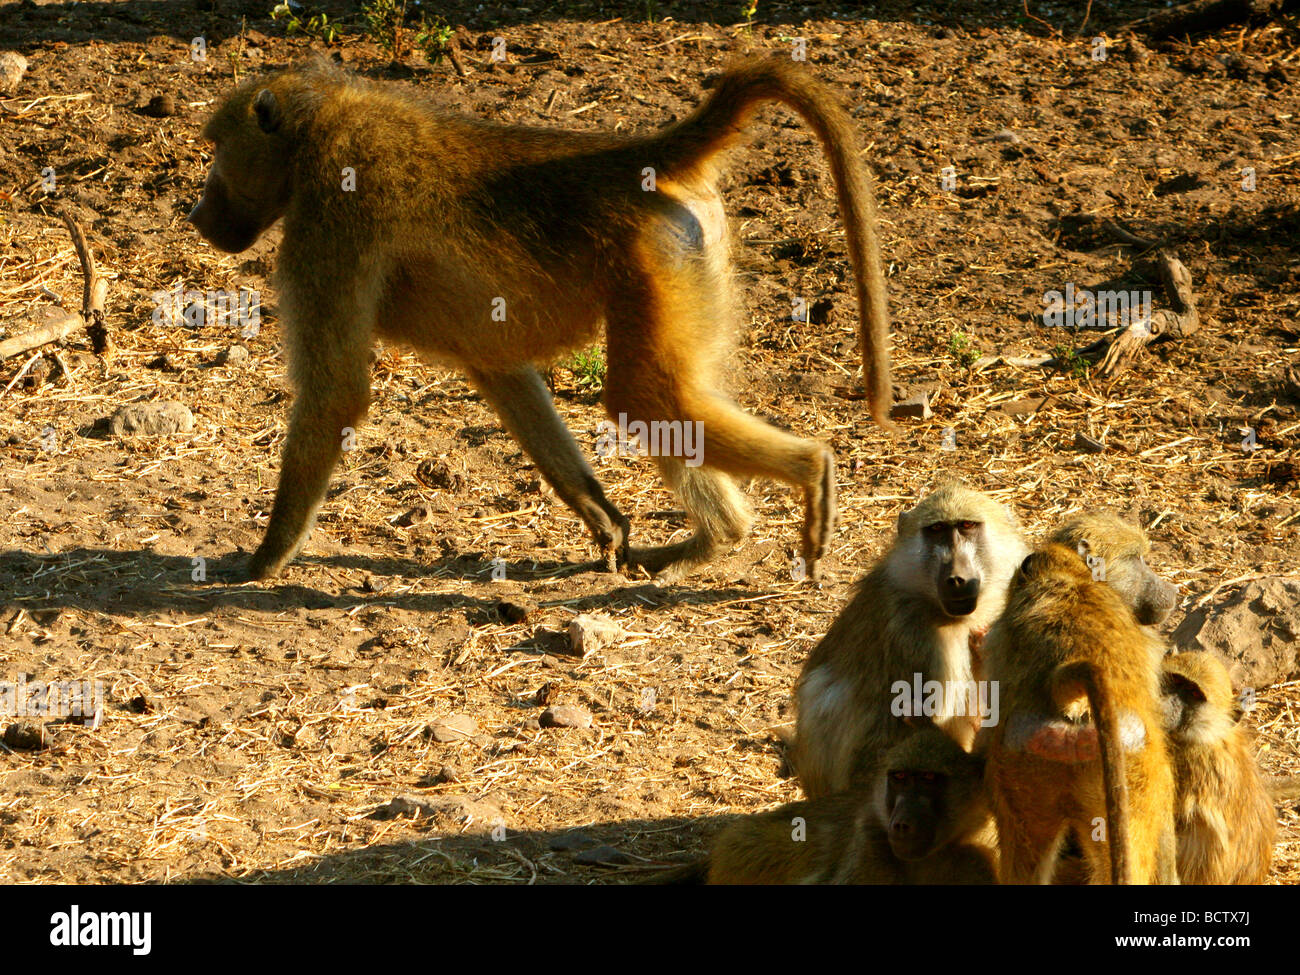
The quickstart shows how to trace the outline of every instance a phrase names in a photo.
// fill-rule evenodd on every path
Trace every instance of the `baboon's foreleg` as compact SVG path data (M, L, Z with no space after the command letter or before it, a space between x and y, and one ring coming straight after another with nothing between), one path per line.
M339 367L331 370L326 362L315 363L313 368L304 370L309 380L301 383L292 409L276 495L266 534L250 560L249 573L254 580L275 576L297 553L309 535L317 512L344 445L347 429L355 427L364 418L370 401L368 362L364 352L351 351L350 361L334 363Z
M629 520L606 498L603 488L574 439L555 409L553 400L540 374L530 366L507 373L470 372L470 379L494 407L508 430L540 470L560 498L584 520L605 557L608 568L613 571L619 562L626 561Z

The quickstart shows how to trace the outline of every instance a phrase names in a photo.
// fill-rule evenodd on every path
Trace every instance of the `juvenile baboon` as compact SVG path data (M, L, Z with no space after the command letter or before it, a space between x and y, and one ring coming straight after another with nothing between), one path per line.
M274 577L303 545L340 453L344 430L360 423L369 404L368 353L376 337L407 342L424 355L462 367L563 500L584 519L611 566L627 560L674 579L743 538L750 526L749 508L731 475L773 477L803 489L801 557L811 578L831 536L836 513L834 458L825 444L786 433L748 414L720 392L716 376L734 324L726 223L717 186L720 152L738 142L757 105L773 100L791 107L813 129L829 159L862 313L859 334L869 410L891 430L887 308L870 175L860 159L854 125L828 89L790 61L752 60L724 73L705 102L688 117L655 133L633 137L500 125L440 112L399 87L368 82L316 61L242 84L220 105L202 133L216 147L203 195L188 218L209 241L226 252L243 251L280 218L284 221L277 276L289 374L296 392L270 524L249 566L253 578ZM627 430L667 431L657 464L693 520L695 535L677 544L628 551L628 521L609 500L552 403L536 366L593 340L604 324L607 350L606 408ZM690 456L682 454L688 434L699 435Z
M1162 731L1158 675L1163 648L1159 638L1138 623L1118 591L1095 579L1078 551L1051 542L1025 559L1011 582L1006 609L990 631L986 645L990 678L1000 686L1003 718L991 735L986 776L999 837L1001 881L1049 883L1068 830L1080 840L1093 883L1177 883L1173 811L1174 781ZM1018 737L1018 717L1047 715L1053 721L1076 719L1088 708L1096 725L1100 763L1053 761L1031 753Z
M991 852L974 840L989 818L980 759L967 753L940 730L927 728L915 731L889 749L873 787L786 805L773 811L744 817L724 830L709 853L705 875L711 884L994 884L995 874Z
M1269 872L1276 833L1276 813L1246 738L1237 722L1238 711L1229 674L1221 662L1208 652L1186 652L1166 657L1163 670L1165 716L1176 783L1175 815L1178 841L1178 872L1184 884L1219 885L1261 884Z
M1156 625L1163 621L1177 604L1177 589L1157 575L1145 562L1151 545L1142 529L1123 520L1111 512L1100 511L1075 515L1052 534L1051 541L1077 549L1090 563L1094 576L1116 590L1141 624Z
M879 763L888 749L911 732L902 718L915 715L915 692L942 689L928 715L963 747L969 747L981 718L980 671L977 649L987 628L1002 610L1007 582L1027 550L1013 515L996 501L957 482L949 482L900 515L894 543L859 584L854 596L807 658L796 689L797 725L792 762L808 797L815 798L874 782Z

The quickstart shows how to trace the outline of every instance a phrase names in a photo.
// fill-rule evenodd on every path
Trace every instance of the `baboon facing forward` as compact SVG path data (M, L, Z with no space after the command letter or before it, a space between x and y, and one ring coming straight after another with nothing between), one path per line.
M870 788L850 790L814 800L792 803L765 813L742 817L722 832L699 871L713 884L990 884L996 881L992 852L978 841L989 816L982 781L982 760L967 753L943 731L921 726L888 750Z
M750 521L747 503L729 475L764 475L801 487L805 504L800 556L814 578L836 516L833 455L824 444L787 434L744 412L718 391L716 372L733 324L726 222L716 184L719 152L738 142L756 105L774 99L794 109L814 130L828 156L858 290L861 348L870 410L887 427L890 390L887 311L870 177L860 160L852 123L827 89L787 60L753 60L723 74L709 98L687 118L653 134L631 137L498 125L439 112L396 86L370 83L316 61L244 83L225 99L203 131L216 148L202 198L188 218L210 242L229 253L244 250L279 219L285 220L277 274L290 378L297 389L270 523L249 567L254 578L275 576L303 545L340 453L345 429L360 423L369 405L368 353L376 336L408 342L423 354L461 366L562 499L582 517L611 564L626 559L673 579L746 535ZM607 343L606 407L611 416L629 425L669 424L680 437L685 424L700 436L692 459L663 450L656 463L690 515L696 534L678 544L628 551L628 521L610 501L556 411L535 366L594 339L604 323Z
M912 733L904 719L917 717L917 692L936 705L924 714L968 750L980 723L997 720L997 714L982 715L980 707L997 703L980 697L995 689L982 679L979 651L986 630L1002 610L1008 581L1028 550L1013 514L997 501L957 481L949 481L899 515L895 542L860 582L855 593L806 660L796 688L797 724L792 763L810 799L873 783L887 749Z

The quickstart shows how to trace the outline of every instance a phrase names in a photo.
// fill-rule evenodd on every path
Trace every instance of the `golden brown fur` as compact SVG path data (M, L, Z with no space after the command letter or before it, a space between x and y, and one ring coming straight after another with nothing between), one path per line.
M803 489L805 511L800 555L813 578L835 523L834 462L827 445L788 434L744 412L718 391L717 373L734 325L725 216L716 184L719 152L738 141L756 106L773 99L791 107L813 128L829 158L858 289L863 363L871 412L886 425L889 405L888 321L870 177L859 158L853 124L828 89L786 59L746 61L723 75L704 104L684 120L650 135L627 137L493 124L440 112L397 86L371 83L316 62L244 83L225 99L203 132L216 147L203 198L189 217L207 239L226 251L242 251L281 217L285 223L276 276L291 381L297 391L270 525L249 567L254 578L275 576L302 546L340 454L343 430L361 422L369 403L368 351L377 337L410 343L422 354L462 367L563 500L583 518L610 564L626 559L674 578L745 536L751 516L732 475L774 477ZM610 501L556 411L535 367L596 337L604 326L607 346L606 407L627 423L701 424L701 467L676 454L655 458L666 480L680 494L697 534L678 544L628 552L628 521Z
M1138 623L1119 593L1094 577L1076 551L1051 543L1027 558L1012 580L1005 612L990 631L987 646L990 678L1000 683L1002 720L991 736L986 776L999 837L1001 881L1011 883L1050 882L1067 829L1082 843L1092 882L1137 883L1176 882L1173 818L1173 777L1163 735L1158 676L1162 647L1158 639ZM1024 722L1037 729L1043 718L1076 719L1090 709L1097 727L1101 761L1066 763L1034 755L1017 736Z
M979 660L971 652L1002 608L1008 580L1027 550L1012 513L989 497L955 482L945 484L899 517L896 540L857 587L856 593L806 660L796 690L798 717L792 762L808 797L815 798L874 783L884 752L911 732L896 711L900 681L911 685L916 678L964 687L981 678ZM976 699L947 696L945 712L930 716L965 748L970 746L978 719ZM945 589L956 579L976 587L977 597L970 606L945 606Z
M890 750L873 787L787 805L770 812L743 817L723 831L710 852L705 870L709 884L992 884L995 878L992 853L974 839L989 819L981 778L981 763L937 729L916 730Z
M1209 652L1187 652L1167 657L1163 669L1167 722L1176 783L1176 823L1178 838L1178 872L1184 884L1234 885L1263 883L1270 869L1276 833L1276 811L1264 785L1249 744L1236 718L1236 704L1229 674L1220 661Z

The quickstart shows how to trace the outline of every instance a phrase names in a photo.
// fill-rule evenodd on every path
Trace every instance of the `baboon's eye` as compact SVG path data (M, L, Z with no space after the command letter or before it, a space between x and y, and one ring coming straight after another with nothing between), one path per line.
M963 521L958 524L959 530L964 533L968 533L974 531L981 523L973 521Z
M936 537L940 536L946 531L947 525L941 521L924 526L923 531L929 536Z
M891 771L890 774L891 779L896 782L906 782L908 777L907 772L903 771Z
M927 771L922 773L922 779L927 782L933 782L936 780L937 774L931 771Z

